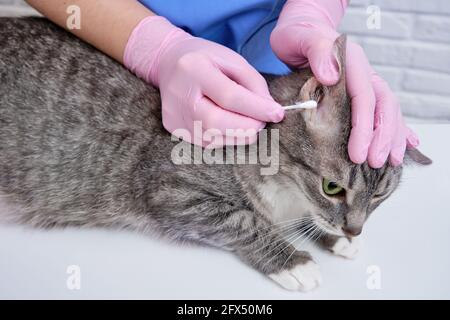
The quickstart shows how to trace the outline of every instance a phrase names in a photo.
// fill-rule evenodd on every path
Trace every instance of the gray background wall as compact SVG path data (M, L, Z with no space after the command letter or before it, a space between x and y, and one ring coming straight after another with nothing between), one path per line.
M434 119L440 121L450 121L450 0L351 0L351 5L347 12L340 29L354 37L357 42L363 46L372 65L388 82L399 98L405 115L412 117L426 119ZM366 10L368 5L378 5L381 10L381 28L377 30L369 30L366 26L367 15Z
M372 65L388 82L399 98L404 113L410 121L417 122L429 121L436 122L450 122L450 0L351 0L351 4L348 9L340 30L350 35L356 41L363 46ZM21 0L0 0L0 16L25 15L35 12ZM381 10L381 22L380 29L368 29L366 23L368 16L367 9L368 5L378 5Z

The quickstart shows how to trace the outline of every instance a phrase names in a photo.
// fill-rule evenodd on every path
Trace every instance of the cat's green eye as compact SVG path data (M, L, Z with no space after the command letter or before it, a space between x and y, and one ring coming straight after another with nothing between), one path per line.
M329 180L324 178L323 181L323 190L325 193L326 194L332 196L341 194L344 190L344 189L335 182Z

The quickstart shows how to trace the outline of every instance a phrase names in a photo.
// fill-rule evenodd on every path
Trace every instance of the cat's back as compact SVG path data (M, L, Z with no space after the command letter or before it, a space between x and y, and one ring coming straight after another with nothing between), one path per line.
M84 206L98 206L98 202L118 201L126 198L131 208L142 194L148 194L151 199L147 207L161 200L182 203L174 198L180 193L192 195L194 189L199 194L197 198L210 197L215 189L219 195L239 193L231 166L217 166L175 165L171 159L171 152L176 142L171 142L170 134L162 127L160 94L158 90L143 82L118 63L47 20L38 18L0 18L0 142L0 193L14 194L23 202L48 201L52 199L58 206L73 207L79 211L80 197Z
M192 163L177 165L171 157L175 146L180 146L162 126L160 92L140 80L115 61L45 19L24 19L0 18L0 202L3 195L20 207L20 214L12 220L44 227L75 225L101 225L142 226L142 218L150 215L164 225L174 226L188 212L204 213L221 211L227 214L232 211L249 208L250 204L235 175L233 165L199 165Z
M148 85L133 75L117 62L45 19L39 18L0 18L0 137L2 141L8 140L9 144L21 144L22 148L31 148L52 149L52 144L58 144L59 148L72 147L76 145L81 146L81 141L86 145L98 144L107 141L112 147L121 145L126 138L136 144L142 141L158 143L159 139L170 139L161 124L160 97L158 90ZM32 151L20 150L24 153Z
M131 171L144 155L156 167L170 156L170 135L162 128L159 91L143 82L115 61L47 20L40 18L0 18L0 142L0 180L3 185L10 187L12 183L19 182L28 189L37 189L40 184L55 180L70 181L92 179L106 179L106 175L121 170ZM38 175L40 179L32 179Z
M75 116L79 120L94 121L100 124L107 119L111 126L130 123L136 126L143 125L143 121L151 121L151 129L161 129L160 100L158 91L137 78L118 63L47 20L40 18L0 18L0 79L1 83L0 92L1 107L26 112L34 112L35 116L41 115L57 115L62 118L66 114L69 122ZM3 110L3 115L8 110Z

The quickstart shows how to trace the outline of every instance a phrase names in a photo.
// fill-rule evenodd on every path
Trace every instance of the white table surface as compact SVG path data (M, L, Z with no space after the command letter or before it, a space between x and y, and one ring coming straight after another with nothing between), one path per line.
M323 273L323 286L311 293L302 293L285 291L235 258L232 254L211 248L178 246L132 233L100 230L79 230L75 229L48 231L26 229L18 226L0 226L0 298L45 298L78 299L84 298L167 299L286 299L348 298L371 299L412 298L450 298L450 151L447 139L450 135L450 125L427 125L414 125L421 138L421 150L434 160L434 164L426 168L406 168L403 183L397 192L376 211L366 225L362 250L357 260L345 260L316 248L311 250ZM65 272L70 265L79 265L81 273L81 290L68 290L66 282L69 275ZM369 277L366 269L374 264L380 271L380 289L369 289L366 283Z

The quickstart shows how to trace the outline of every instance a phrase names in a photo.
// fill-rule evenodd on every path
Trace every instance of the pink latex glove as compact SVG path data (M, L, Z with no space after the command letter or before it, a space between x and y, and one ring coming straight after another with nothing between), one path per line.
M228 144L242 144L256 142L257 132L265 126L265 122L280 122L284 116L284 109L271 98L265 79L237 53L221 45L193 36L174 26L165 18L158 16L151 16L141 21L131 34L124 53L124 64L133 72L146 81L158 87L161 93L163 126L169 131L189 142L208 147L218 147ZM209 130L209 136L205 137L194 128L194 121L202 121L203 132ZM244 136L238 132L230 133L230 129L253 130L243 139L235 139Z
M396 166L402 163L406 146L415 147L419 144L417 136L405 125L397 99L385 81L377 75L370 65L361 47L353 42L347 41L346 69L347 91L351 98L352 112L352 127L348 149L350 159L356 163L362 163L367 160L371 167L378 168L384 164L388 157L392 165ZM336 31L337 27L343 16L348 3L344 0L288 0L283 8L276 26L271 35L271 46L278 57L286 63L294 67L305 67L309 65L318 81L325 85L333 85L338 81L339 75L337 63L332 50L333 42L339 35Z

